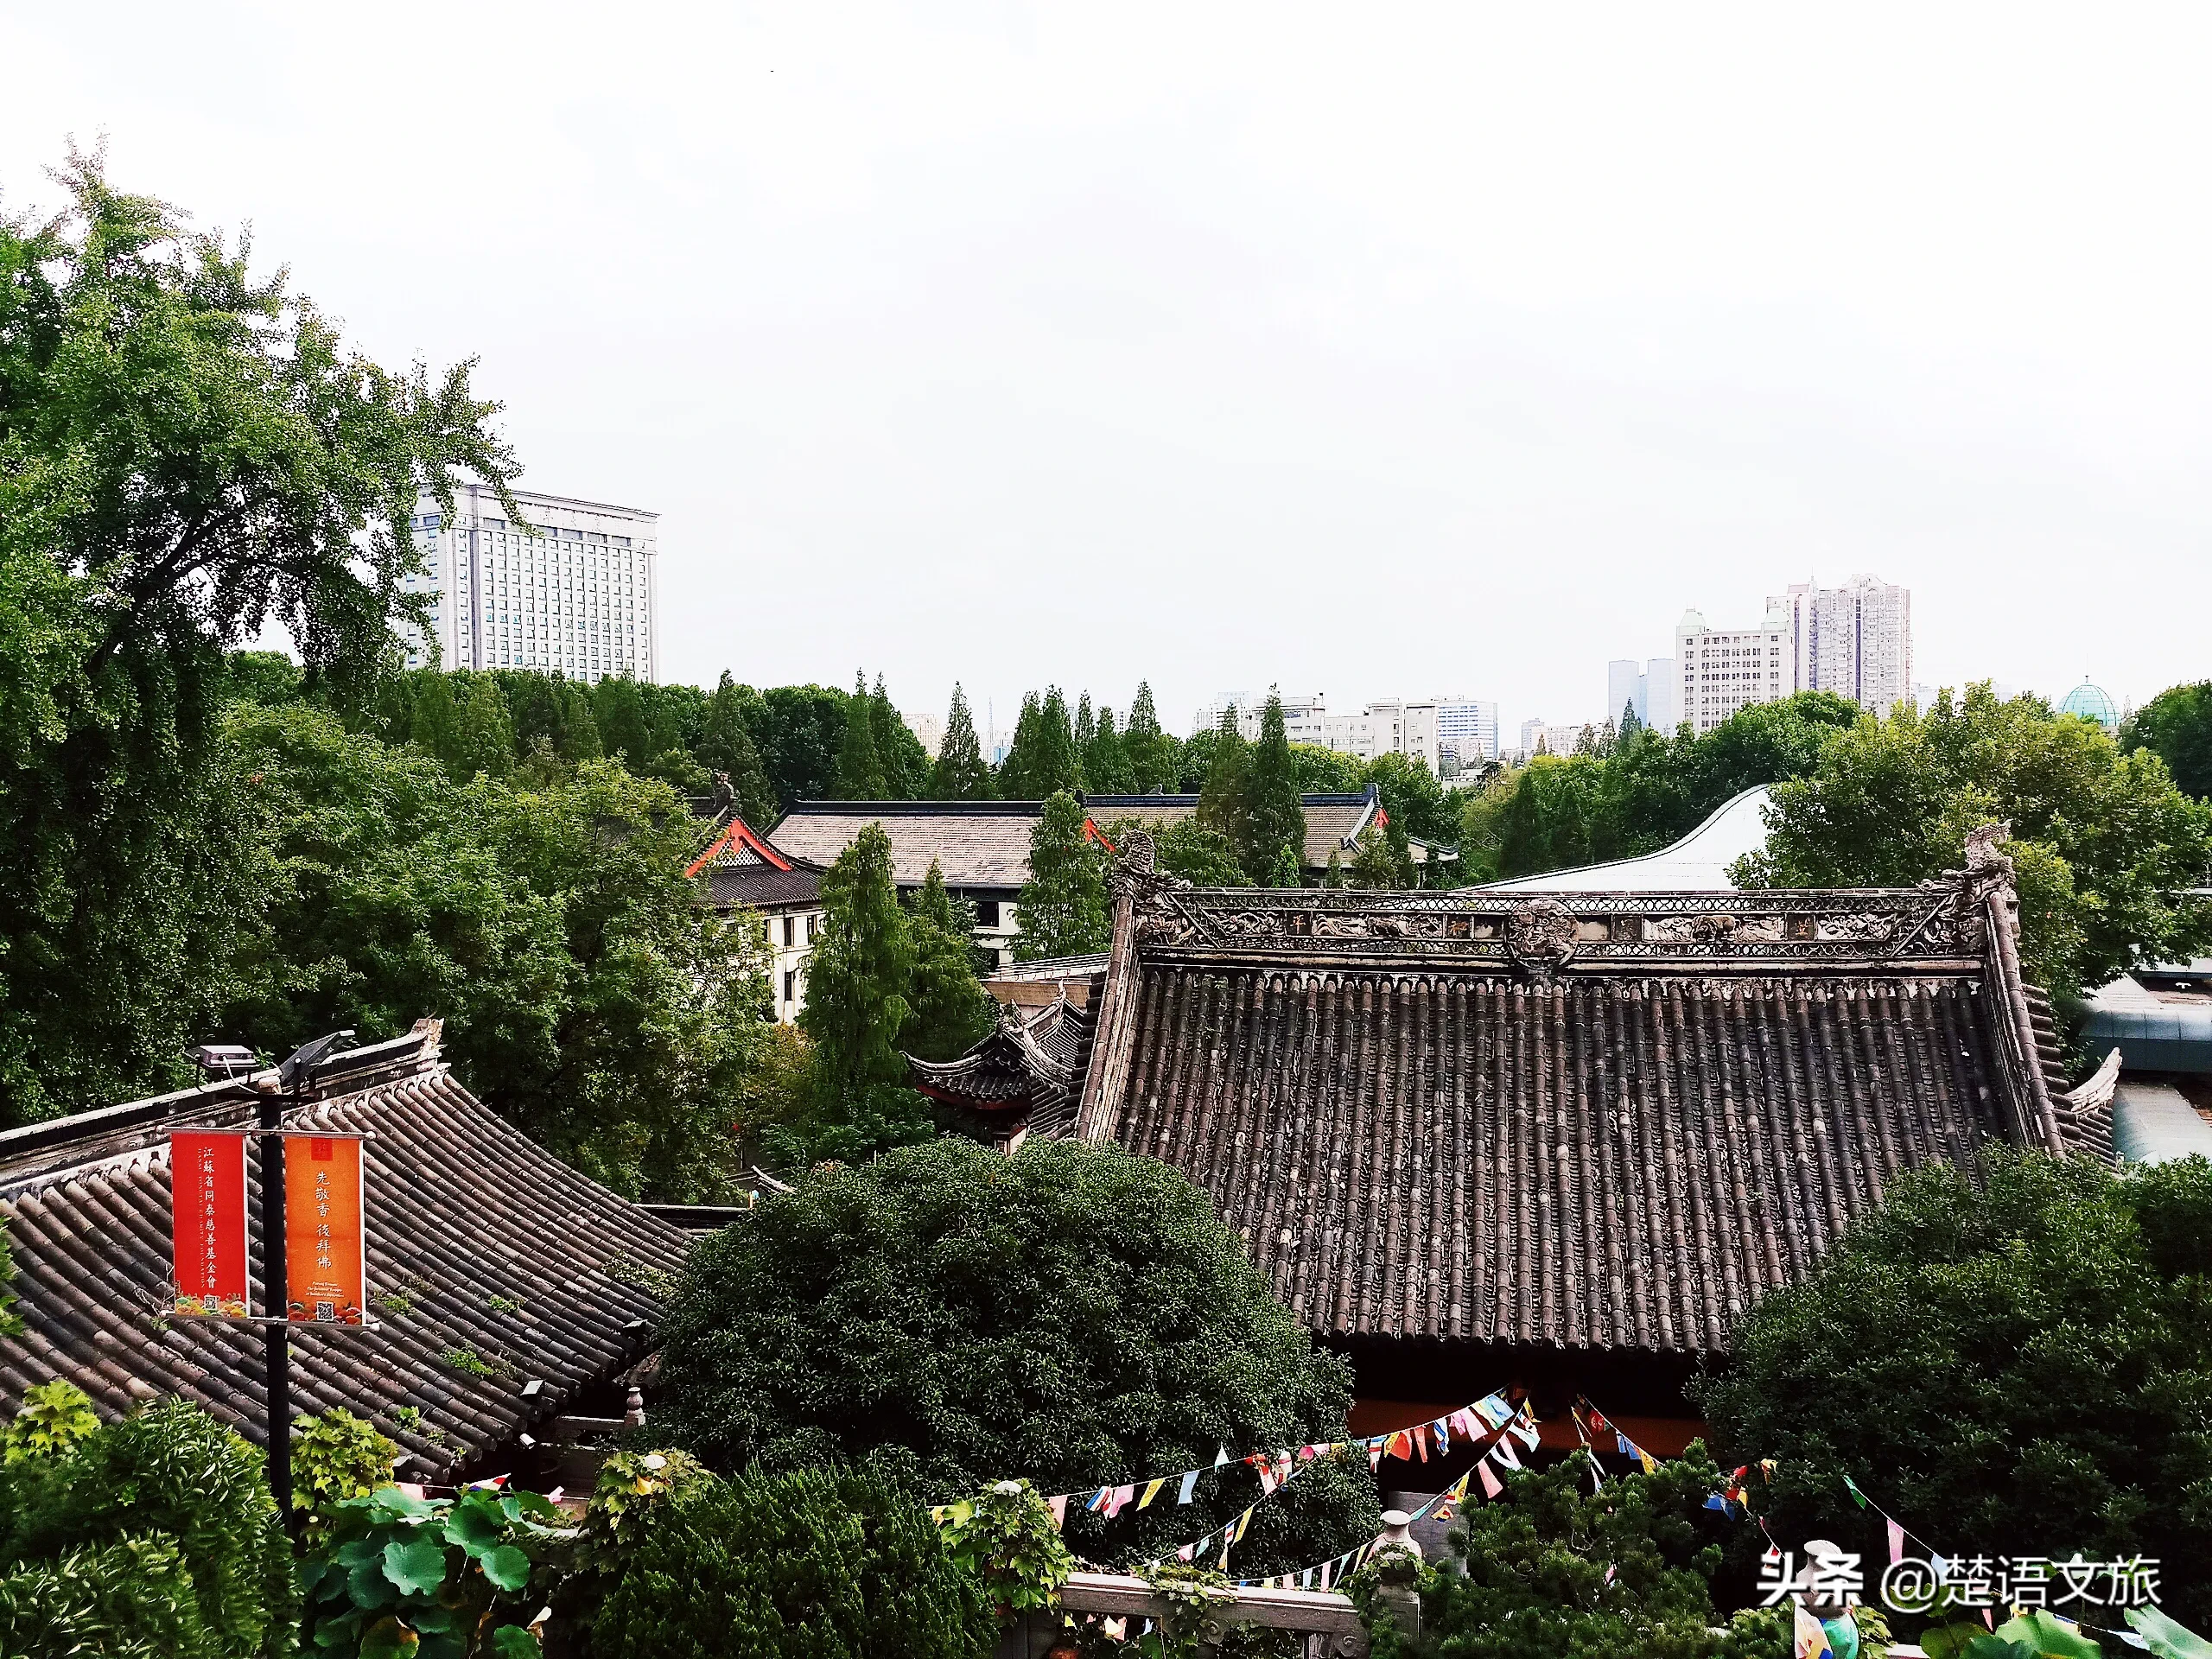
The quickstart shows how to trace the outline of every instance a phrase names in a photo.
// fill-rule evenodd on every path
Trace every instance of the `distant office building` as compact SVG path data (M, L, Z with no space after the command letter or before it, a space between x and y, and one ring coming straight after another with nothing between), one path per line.
M1609 722L1548 723L1536 717L1522 723L1517 753L1522 761L1536 754L1567 755L1577 753L1586 735L1593 742L1611 728Z
M1498 715L1496 703L1459 696L1440 696L1422 700L1383 700L1368 703L1360 715L1327 715L1323 719L1321 743L1332 750L1369 760L1386 753L1402 753L1418 760L1440 777L1452 776L1498 757Z
M1758 627L1715 631L1696 610L1686 612L1675 632L1683 718L1700 736L1751 703L1776 700L1791 691L1795 664L1788 654L1789 618L1780 601L1770 601L1767 616Z
M429 574L405 579L405 588L434 595L429 618L442 666L478 669L512 667L551 671L588 683L613 674L652 682L658 668L656 573L658 513L520 491L512 495L526 522L509 522L496 494L478 485L459 486L450 517L431 496L421 499L410 527L417 547L428 556ZM429 665L420 637L408 639L410 667Z
M1634 659L1617 659L1608 663L1606 720L1618 728L1624 709L1632 708L1642 724L1671 734L1681 718L1675 658L1659 658L1640 666Z
M1638 706L1638 714L1647 726L1671 736L1683 717L1677 660L1672 657L1649 659L1643 679L1646 688L1646 701Z
M1859 574L1836 588L1821 588L1812 583L1792 584L1784 595L1767 601L1770 613L1778 607L1786 618L1785 651L1794 671L1787 690L1827 690L1846 697L1879 717L1913 697L1913 670L1910 590Z
M1266 696L1253 698L1242 694L1225 694L1212 704L1199 708L1193 716L1192 736L1218 729L1224 712L1234 709L1238 730L1249 741L1258 741L1265 710ZM1322 693L1307 696L1281 696L1287 741L1321 745L1325 709Z

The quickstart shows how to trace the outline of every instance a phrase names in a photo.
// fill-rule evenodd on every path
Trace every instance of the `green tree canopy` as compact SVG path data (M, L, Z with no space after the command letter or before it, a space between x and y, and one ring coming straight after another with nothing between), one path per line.
M1169 1166L1107 1147L1065 1141L1030 1141L1012 1156L950 1138L894 1152L866 1166L820 1173L697 1247L664 1327L662 1427L715 1467L793 1466L898 1446L912 1454L920 1490L948 1497L1023 1475L1052 1493L1212 1464L1216 1453L1338 1438L1349 1401L1350 1367L1314 1347L1198 1189ZM1300 1567L1374 1535L1374 1492L1363 1462L1311 1471L1257 1511L1241 1561ZM1093 1559L1123 1558L1188 1542L1250 1503L1258 1489L1247 1471L1206 1475L1192 1507L1163 1502L1105 1524L1071 1506L1070 1542Z
M930 787L932 764L921 743L889 698L882 675L879 673L868 702L874 747L884 776L889 799L920 799Z
M2138 958L2187 958L2212 938L2212 915L2185 890L2202 886L2212 866L2212 809L2183 796L2155 754L2123 753L2095 722L2052 714L2033 697L1999 702L1985 682L1955 705L1945 692L1925 715L1904 705L1882 722L1866 716L1827 745L1808 775L1775 785L1766 850L1742 861L1742 879L1759 887L1909 886L1959 865L1967 833L1988 820L2009 822L2014 839L2006 849L2018 867L2024 964L2034 981L2064 996L2109 980Z
M1235 887L1252 885L1226 838L1201 823L1195 817L1185 817L1161 825L1148 825L1135 818L1116 819L1102 830L1115 848L1125 848L1129 836L1138 833L1152 834L1158 868L1201 887Z
M1062 791L1049 797L1032 836L1029 879L1020 889L1015 906L1020 931L1014 944L1017 959L1026 962L1105 950L1110 938L1111 923L1105 890L1103 851L1085 834L1086 813L1072 795Z
M1178 788L1180 773L1177 741L1161 729L1148 683L1141 680L1132 702L1122 741L1128 760L1134 792L1173 791Z
M1256 885L1297 887L1303 855L1306 826L1295 766L1290 750L1280 695L1271 689L1262 715L1260 741L1251 752L1249 820L1251 841L1245 867ZM1284 880L1286 858L1289 880Z
M869 824L834 861L822 879L823 929L809 966L806 1004L798 1022L815 1046L818 1074L825 1086L840 1093L903 1082L906 1071L897 1048L897 1038L910 1013L907 994L913 963L912 935L895 889L889 839L880 824Z
M0 899L0 1122L83 1109L182 1079L179 1049L205 1037L239 950L239 918L253 912L232 805L208 791L229 650L279 626L297 643L316 694L350 711L368 709L401 621L428 632L428 598L404 586L421 562L407 527L424 490L446 501L462 467L503 491L516 470L462 365L434 383L423 369L397 375L342 348L335 327L278 276L261 282L219 234L188 232L175 209L111 188L100 156L73 153L57 176L68 204L54 217L0 219L0 829L10 850Z
M758 750L747 729L744 715L744 700L730 673L724 670L704 711L696 758L709 772L727 774L741 816L764 831L773 821L777 804Z
M942 800L988 799L994 792L995 780L991 767L983 758L969 703L959 683L956 683L932 779L931 798Z
M1077 750L1066 705L1059 687L1049 687L1040 700L1034 693L1026 696L1012 745L1000 772L999 793L1007 799L1041 800L1060 791L1071 791L1081 787Z
M974 1583L952 1563L928 1510L928 1496L872 1468L805 1468L776 1471L752 1468L727 1481L702 1473L632 1522L640 1535L615 1554L620 1567L592 1623L589 1652L601 1659L971 1659L991 1648L996 1624Z
M854 691L844 704L844 731L837 753L836 789L838 798L858 801L880 800L887 798L887 779L876 744L874 704L866 687L864 674L856 672Z
M366 1041L398 1034L427 1013L446 1019L446 1046L461 1076L493 1108L571 1163L621 1192L676 1198L721 1191L726 1098L740 1089L763 1039L754 1012L765 998L760 957L702 906L683 873L701 834L664 786L636 780L609 762L588 762L558 785L528 792L485 779L457 785L427 755L348 734L318 709L233 709L223 757L225 778L252 813L255 944L219 1029L267 1052L283 1052L308 1034L353 1026Z
M847 728L846 696L833 688L810 684L769 688L759 693L757 710L747 702L747 719L781 811L801 800L836 798L838 755Z
M2174 687L2158 694L2135 713L2123 730L2120 742L2124 750L2147 748L2164 762L2179 789L2198 800L2212 797L2212 680Z
M911 922L915 952L909 991L910 1013L898 1039L900 1051L924 1059L942 1060L956 1058L989 1033L995 1023L995 1005L974 973L970 944L976 925L971 905L955 900L945 887L939 863L934 858L916 898Z
M2170 1563L2212 1560L2212 1436L2206 1433L2212 1365L2202 1339L2212 1271L2212 1167L2198 1158L2118 1176L2094 1162L1985 1150L1980 1179L1953 1166L1932 1166L1899 1179L1884 1206L1862 1217L1808 1279L1761 1300L1734 1332L1730 1366L1702 1381L1696 1395L1728 1462L1776 1459L1772 1481L1754 1487L1777 1537L1827 1536L1882 1560L1882 1520L1850 1499L1844 1478L1950 1555L2152 1556ZM2212 1619L2212 1578L2169 1571L2163 1582L2168 1611L2193 1627Z
M607 757L622 759L633 772L642 772L647 762L667 746L656 743L639 684L632 678L610 675L600 680L591 692L594 718Z
M1238 730L1236 710L1224 708L1218 726L1212 734L1206 770L1197 807L1197 817L1204 826L1223 836L1236 851L1239 863L1250 876L1255 845L1255 790L1251 748Z
M1083 753L1082 762L1086 790L1096 794L1126 794L1135 792L1135 780L1126 747L1117 733L1113 709L1102 705L1097 713L1094 731Z
M1770 1659L1786 1651L1792 1629L1787 1608L1739 1614L1725 1626L1715 1609L1713 1586L1729 1542L1742 1548L1749 1527L1702 1507L1720 1478L1701 1444L1694 1441L1681 1458L1663 1462L1656 1471L1617 1475L1592 1491L1588 1452L1577 1452L1549 1468L1509 1476L1503 1498L1466 1507L1450 1538L1452 1569L1422 1575L1423 1644L1459 1659L1625 1659L1626 1656L1668 1656L1669 1659ZM1371 1585L1356 1581L1354 1595L1370 1612L1375 1604Z

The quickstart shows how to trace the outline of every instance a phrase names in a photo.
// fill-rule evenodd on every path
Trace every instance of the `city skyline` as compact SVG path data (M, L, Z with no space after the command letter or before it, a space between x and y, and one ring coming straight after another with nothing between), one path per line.
M0 177L11 213L56 205L40 169L104 130L116 183L188 205L201 227L254 226L257 269L280 265L378 361L476 359L531 489L660 511L661 678L844 684L863 662L906 708L943 714L956 678L978 705L1056 681L1123 707L1142 677L1164 711L1192 709L1223 684L1351 687L1363 698L1453 685L1501 702L1501 719L1589 717L1605 659L1664 654L1671 618L1821 572L1872 569L1913 591L1918 682L1987 677L2058 696L2088 672L2124 702L2204 672L2192 620L2206 591L2212 371L2212 229L2180 213L2212 122L2192 83L2212 19L2123 20L2085 40L2011 28L2004 14L1875 17L1840 37L1800 16L1705 29L1624 10L1587 30L1546 16L1415 14L1351 32L1313 13L1073 13L686 15L681 55L658 30L586 28L588 16L401 7L378 31L308 13L278 30L226 3L192 15L125 3L96 41L60 11L0 18L0 51L40 67L0 111ZM462 99L415 60L422 38L543 92L525 100ZM448 206L423 185L464 151L499 185Z

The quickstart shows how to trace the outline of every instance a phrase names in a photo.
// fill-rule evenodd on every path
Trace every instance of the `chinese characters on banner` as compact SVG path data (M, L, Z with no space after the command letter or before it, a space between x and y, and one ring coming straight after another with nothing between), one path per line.
M362 1324L365 1315L362 1141L356 1136L289 1133L284 1136L289 1319L295 1322Z
M175 1314L184 1317L245 1318L247 1314L246 1141L243 1133L178 1131L170 1135Z

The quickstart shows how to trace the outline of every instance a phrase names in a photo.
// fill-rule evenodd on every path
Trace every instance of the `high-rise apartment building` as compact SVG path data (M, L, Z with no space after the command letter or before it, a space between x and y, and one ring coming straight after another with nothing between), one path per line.
M657 513L521 491L512 495L525 520L511 523L495 493L479 485L457 487L453 513L447 515L434 498L423 498L410 528L430 567L427 576L408 579L407 588L435 595L429 615L443 667L516 667L551 671L588 683L613 674L652 682L658 670ZM408 664L428 665L423 640L410 639Z
M1914 696L1910 590L1859 574L1834 588L1822 588L1813 583L1792 584L1783 596L1768 600L1770 613L1779 607L1785 616L1796 673L1789 690L1828 690L1842 696L1881 718Z
M1452 777L1500 756L1497 703L1457 696L1438 696L1418 701L1387 700L1370 702L1359 715L1330 715L1321 694L1281 697L1287 739L1366 759L1397 752L1418 760L1441 777ZM1266 700L1227 694L1194 713L1192 735L1217 729L1224 711L1234 709L1239 731L1250 742L1258 739Z
M1239 732L1249 741L1258 741L1267 698L1254 698L1239 692L1222 695L1214 704L1199 708L1193 716L1192 736L1218 729L1224 710L1234 709ZM1321 693L1310 696L1281 696L1288 742L1321 744L1325 708Z
M1677 668L1667 677L1682 699L1678 716L1701 734L1750 704L1812 690L1832 690L1880 717L1913 696L1910 591L1863 574L1834 588L1794 583L1783 595L1768 598L1765 619L1755 628L1715 631L1697 611L1688 612L1676 629Z

